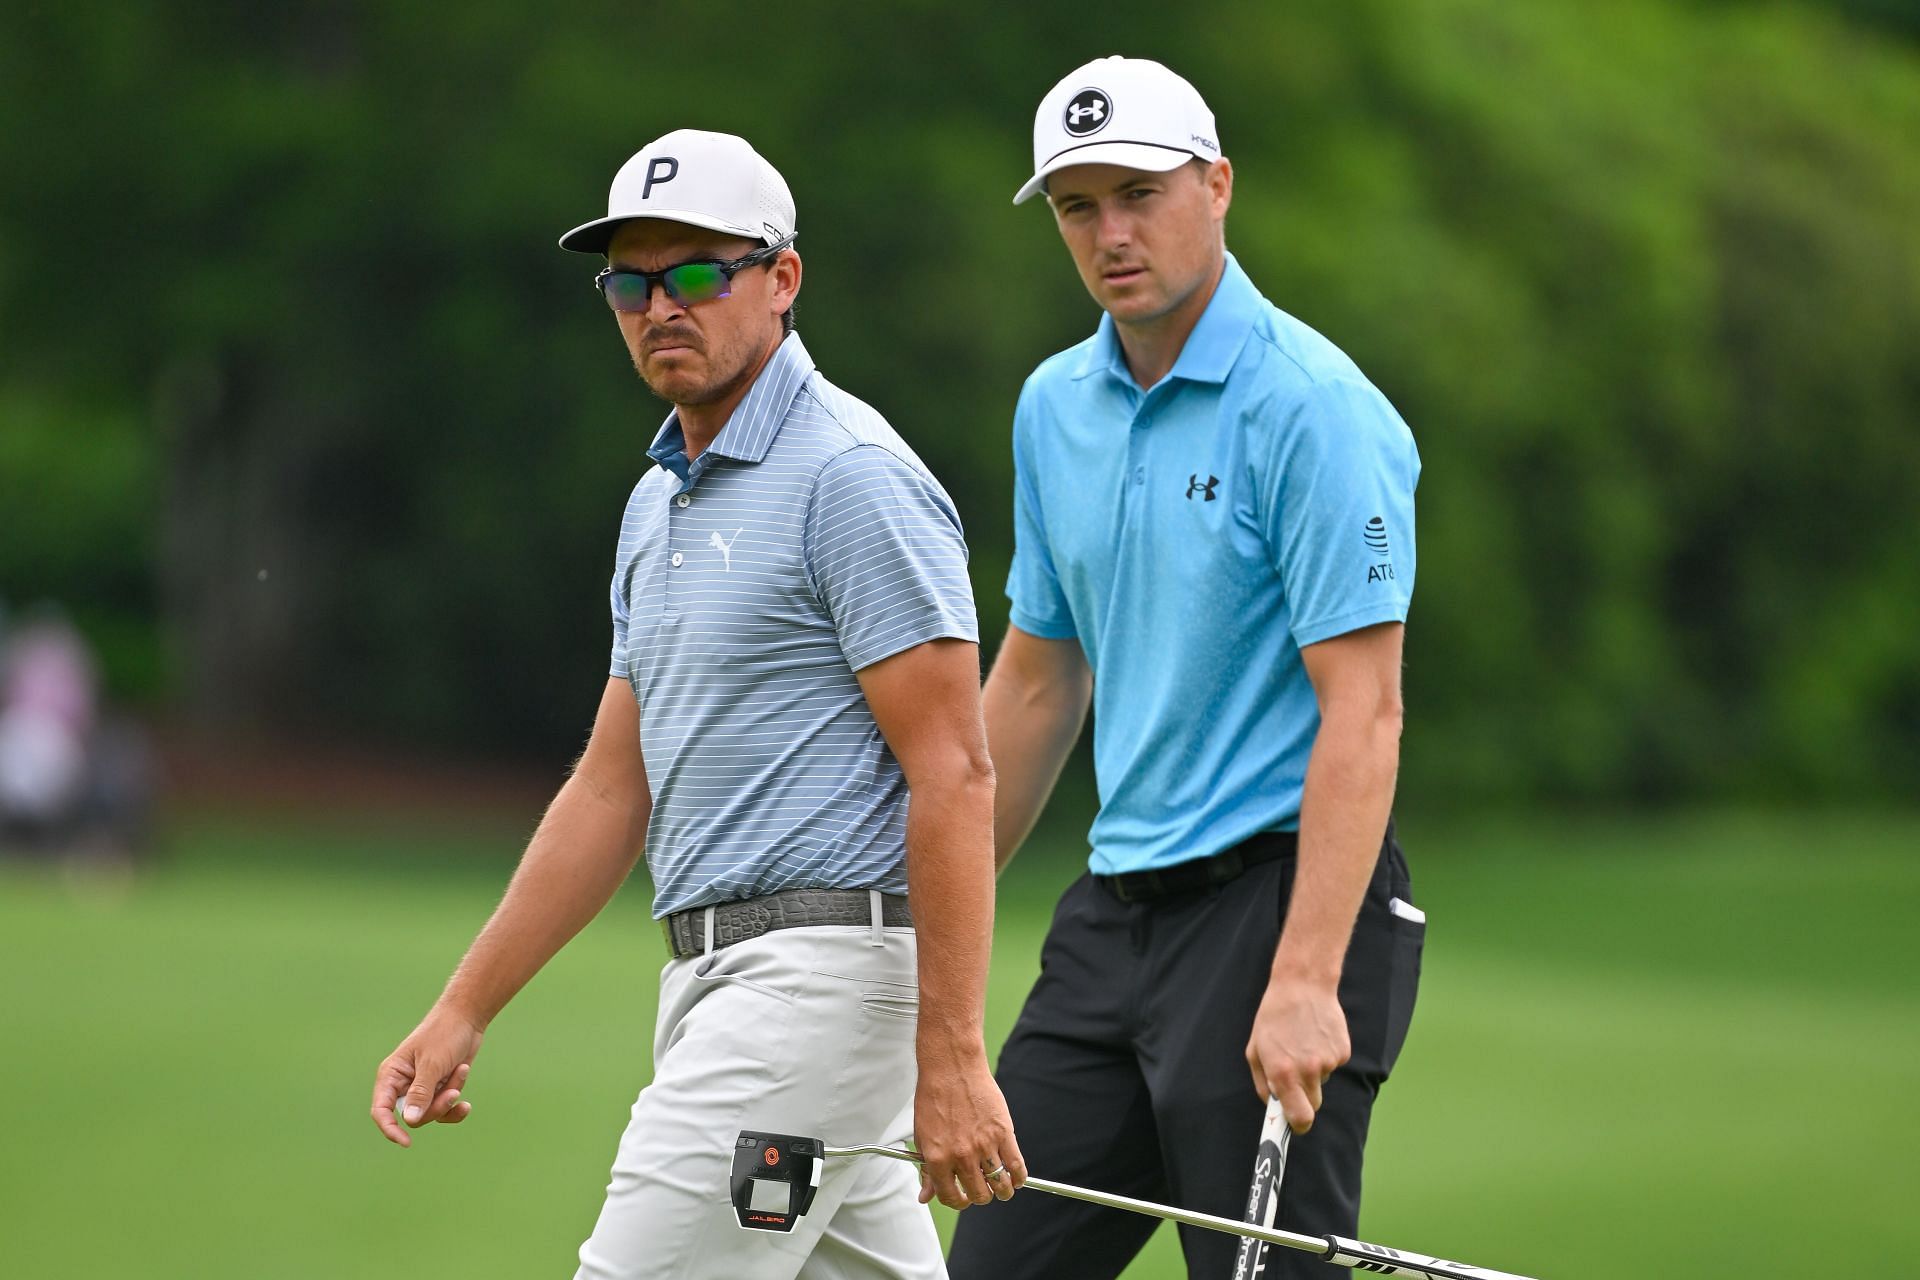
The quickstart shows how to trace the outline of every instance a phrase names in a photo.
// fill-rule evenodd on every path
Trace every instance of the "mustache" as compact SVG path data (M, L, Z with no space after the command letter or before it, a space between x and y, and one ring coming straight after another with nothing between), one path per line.
M666 327L651 327L641 335L639 345L643 352L649 354L663 346L682 346L704 353L704 345L693 331Z

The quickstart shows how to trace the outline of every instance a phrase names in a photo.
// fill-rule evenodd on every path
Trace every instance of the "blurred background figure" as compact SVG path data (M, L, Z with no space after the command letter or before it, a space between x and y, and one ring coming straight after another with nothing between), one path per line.
M147 747L139 730L102 714L97 663L83 635L57 611L44 610L0 637L0 852L83 859L106 864L128 864L145 845L151 788Z

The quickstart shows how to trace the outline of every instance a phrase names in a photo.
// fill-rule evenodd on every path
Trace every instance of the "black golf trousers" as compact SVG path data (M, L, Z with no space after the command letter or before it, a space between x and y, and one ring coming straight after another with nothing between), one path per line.
M1255 1092L1244 1052L1278 940L1296 864L1292 853L1249 868L1230 882L1146 902L1124 902L1098 877L1083 876L1063 895L1042 951L1042 972L999 1058L996 1076L1008 1102L1025 1162L1037 1176L1242 1219L1265 1107ZM1339 991L1350 1034L1352 1058L1328 1080L1313 1128L1292 1140L1276 1222L1284 1229L1310 1234L1357 1233L1363 1153L1371 1107L1406 1038L1415 999L1425 927L1405 905L1413 903L1406 867L1390 828L1354 930ZM1157 1220L1034 1192L961 1212L948 1263L952 1280L1114 1280L1143 1246ZM1238 1238L1185 1226L1179 1228L1190 1280L1230 1280ZM1349 1272L1277 1245L1267 1250L1265 1280L1328 1280Z

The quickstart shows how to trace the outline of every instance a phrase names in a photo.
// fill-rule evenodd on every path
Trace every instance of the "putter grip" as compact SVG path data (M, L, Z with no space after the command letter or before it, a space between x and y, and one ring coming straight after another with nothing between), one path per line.
M1533 1280L1527 1277L1372 1244L1339 1236L1328 1236L1329 1252L1324 1259L1329 1262L1375 1275L1413 1277L1422 1280Z
M1268 1101L1258 1144L1244 1221L1260 1227L1271 1228L1275 1225L1280 1194L1291 1135L1278 1095ZM1231 1280L1255 1280L1264 1272L1267 1243L1249 1236L1241 1236Z

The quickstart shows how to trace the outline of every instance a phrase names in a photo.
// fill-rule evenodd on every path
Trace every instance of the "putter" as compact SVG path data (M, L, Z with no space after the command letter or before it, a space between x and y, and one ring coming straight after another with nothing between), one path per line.
M730 1195L739 1225L745 1229L790 1233L813 1202L824 1159L871 1155L919 1164L921 1157L911 1150L876 1145L832 1147L816 1138L743 1130L736 1141L730 1179ZM1116 1209L1235 1235L1314 1254L1326 1262L1372 1274L1432 1280L1527 1280L1531 1278L1332 1235L1315 1237L1029 1176L1025 1188Z
M1266 1228L1275 1227L1280 1191L1290 1145L1291 1132L1278 1096L1269 1097L1261 1131L1245 1217L1247 1223ZM1264 1272L1267 1241L1243 1234L1232 1275L1233 1280L1256 1280Z

